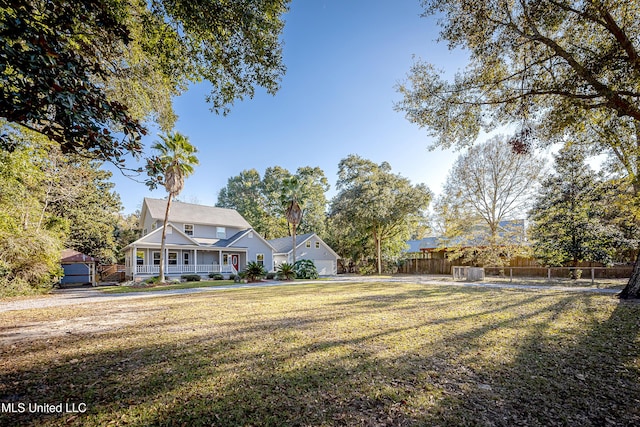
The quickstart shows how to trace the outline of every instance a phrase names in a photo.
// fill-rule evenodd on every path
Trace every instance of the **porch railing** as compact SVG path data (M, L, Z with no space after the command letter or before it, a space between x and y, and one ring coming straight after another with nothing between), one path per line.
M165 269L165 274L199 274L220 273L237 274L237 270L231 265L207 264L203 265L193 264L191 265L168 265ZM159 265L136 265L135 268L136 275L159 275Z

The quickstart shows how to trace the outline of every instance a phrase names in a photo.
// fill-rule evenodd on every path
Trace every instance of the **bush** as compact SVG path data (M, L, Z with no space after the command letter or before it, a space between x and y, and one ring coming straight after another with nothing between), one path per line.
M207 276L210 278L214 280L223 280L224 278L222 274L218 273L211 273Z
M159 282L159 278L158 276L154 276L154 277L149 278L144 281L144 283L149 284L158 284Z
M295 262L294 265L295 276L300 279L315 279L319 278L317 270L314 263L310 260L303 259Z
M235 274L230 274L229 279L230 280L231 280L235 281L237 277Z
M263 266L254 261L247 263L247 267L244 273L246 274L246 278L249 282L253 282L261 280L267 273Z
M181 276L181 279L187 282L201 281L201 277L199 275L195 274L186 274Z
M296 278L296 274L293 265L285 262L278 266L277 272L277 276L279 280L291 280Z
M274 272L269 272L268 274L267 272L266 279L268 280L272 280L276 278L276 273Z

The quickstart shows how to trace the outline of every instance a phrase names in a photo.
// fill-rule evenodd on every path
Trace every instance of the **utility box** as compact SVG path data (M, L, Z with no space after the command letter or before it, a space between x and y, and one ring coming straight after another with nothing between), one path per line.
M453 280L479 281L484 281L485 275L484 268L478 267L454 266L453 265L452 270Z

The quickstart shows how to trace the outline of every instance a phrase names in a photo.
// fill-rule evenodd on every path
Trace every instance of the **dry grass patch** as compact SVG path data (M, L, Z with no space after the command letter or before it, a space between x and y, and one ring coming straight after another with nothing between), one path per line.
M250 289L95 304L82 308L60 308L0 313L0 330L78 322L106 325L113 317L121 321L110 327L2 341L0 348L0 402L86 403L88 412L55 414L1 413L0 425L213 425L226 426L249 425L484 425L489 426L540 425L631 425L640 423L639 341L640 305L622 304L611 296L383 283L326 284Z

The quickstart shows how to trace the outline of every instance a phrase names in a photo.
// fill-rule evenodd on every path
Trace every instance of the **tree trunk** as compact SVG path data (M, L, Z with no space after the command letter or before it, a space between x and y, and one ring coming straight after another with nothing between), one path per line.
M293 243L292 262L293 260L292 264L295 264L296 260L296 229L297 227L295 223L293 224L292 225L292 239Z
M160 258L159 273L159 283L164 283L165 279L165 252L166 230L168 221L168 217L170 209L171 199L173 198L169 195L166 208L161 240Z
M635 299L640 298L640 251L636 260L632 274L626 286L618 296L622 299Z
M374 231L374 239L376 247L377 265L377 271L379 275L382 274L381 252L381 244L378 233Z

